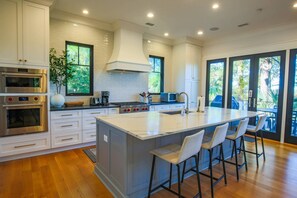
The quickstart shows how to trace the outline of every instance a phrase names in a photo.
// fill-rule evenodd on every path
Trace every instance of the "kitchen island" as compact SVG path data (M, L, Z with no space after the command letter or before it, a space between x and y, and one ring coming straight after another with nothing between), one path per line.
M227 122L237 121L244 118L257 116L260 113L210 107L203 113L193 111L185 115L176 114L170 115L163 112L147 112L128 114L122 114L97 117L97 151L95 173L99 178L114 195L116 197L127 197L132 198L145 197L147 194L151 169L152 155L148 152L154 149L171 143L181 144L185 136L190 135L204 129L208 129ZM154 177L154 184L159 184L167 180L169 176L169 164L156 160L156 169ZM207 152L202 152L200 162L200 166L201 170L207 167L208 163ZM230 142L225 141L224 148L227 157L231 150ZM205 136L211 136L212 129L206 131ZM173 183L177 181L173 173ZM187 166L191 166L190 162ZM173 170L174 174L177 171Z

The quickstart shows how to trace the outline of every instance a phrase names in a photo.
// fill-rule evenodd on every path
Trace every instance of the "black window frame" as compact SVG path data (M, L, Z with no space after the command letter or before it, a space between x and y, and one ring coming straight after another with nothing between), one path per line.
M226 76L227 58L221 58L217 59L207 60L206 78L206 82L205 99L205 104L206 106L210 106L209 103L209 95L210 77L210 68L211 64L222 62L224 63L223 80L223 88L222 103L222 107L220 108L224 108L225 106L226 87Z
M160 56L153 55L149 55L149 58L160 59L161 63L161 65L160 72L156 72L152 71L151 74L152 72L155 73L160 73L160 93L151 93L151 95L160 95L161 92L164 92L164 62L165 58ZM152 66L153 68L154 71L154 66Z
M65 43L66 55L67 53L67 45L75 45L79 47L85 47L90 48L90 83L90 93L68 93L68 82L66 82L65 91L66 96L92 96L94 93L94 59L93 61L94 55L94 46L89 44L80 43L71 41L66 41ZM81 66L78 64L71 64L71 66ZM78 53L78 58L79 56L79 51ZM83 64L82 66L84 66Z

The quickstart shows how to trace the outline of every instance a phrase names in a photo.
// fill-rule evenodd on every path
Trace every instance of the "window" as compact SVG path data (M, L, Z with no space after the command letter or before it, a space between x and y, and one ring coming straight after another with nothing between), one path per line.
M69 96L78 96L93 95L93 46L89 45L71 42L66 41L66 43L67 61L72 64L70 65L74 68L73 78L69 79L67 79L66 91L66 95Z
M149 61L152 66L152 71L149 75L148 84L148 90L150 93L159 94L159 93L164 91L164 58L162 57L153 56L149 56Z
M215 60L211 60L207 61L207 67L206 96L206 105L209 106L220 107L224 107L225 85L225 77L226 71L225 67L226 63L226 59L217 59Z

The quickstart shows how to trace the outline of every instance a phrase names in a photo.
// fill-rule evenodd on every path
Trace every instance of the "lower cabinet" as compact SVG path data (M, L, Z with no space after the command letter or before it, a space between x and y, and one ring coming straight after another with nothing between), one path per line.
M84 143L92 142L96 141L96 116L112 114L120 113L118 108L107 108L105 109L99 109L77 110L59 111L55 111L51 112L51 132L52 146L53 148L66 146Z
M50 136L49 132L45 132L45 133L32 134L8 137L0 138L0 157L3 157L13 155L37 151L48 149L50 148Z
M182 104L180 103L176 103L178 104L174 104L158 105L151 105L150 107L150 111L164 111L169 110L167 111L174 110L180 110L184 108L185 106L182 102Z

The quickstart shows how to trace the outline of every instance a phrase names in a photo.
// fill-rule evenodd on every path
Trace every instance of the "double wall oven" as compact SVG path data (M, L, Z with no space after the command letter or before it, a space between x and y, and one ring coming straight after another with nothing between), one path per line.
M34 69L12 68L0 67L0 72L0 137L43 132L48 131L48 111L47 88L47 70L43 69Z

